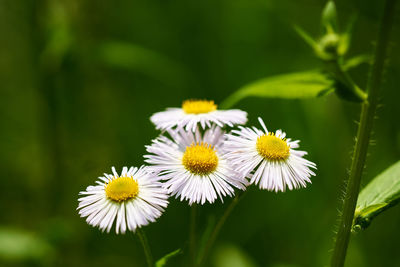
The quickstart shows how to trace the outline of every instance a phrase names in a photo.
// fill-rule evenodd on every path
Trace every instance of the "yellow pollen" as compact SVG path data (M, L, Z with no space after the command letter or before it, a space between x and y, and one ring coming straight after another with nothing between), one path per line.
M182 108L186 114L193 114L208 113L217 109L217 105L213 101L201 100L187 100L182 103Z
M264 159L279 161L277 160L286 160L289 156L290 152L290 148L286 141L286 139L282 139L278 137L276 137L274 133L268 133L258 137L256 145L258 153L263 157L266 158Z
M134 177L121 177L117 178L114 178L113 180L106 184L105 188L106 196L110 199L117 202L120 202L135 198L137 195L139 191L139 189L137 181L132 178Z
M182 163L186 169L192 173L200 175L206 175L211 173L217 169L218 163L218 157L214 149L211 145L202 142L202 143L193 144L187 147L182 159Z

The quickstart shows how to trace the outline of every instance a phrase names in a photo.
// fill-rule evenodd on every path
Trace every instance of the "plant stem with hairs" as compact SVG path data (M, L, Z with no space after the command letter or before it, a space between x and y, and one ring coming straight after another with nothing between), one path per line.
M378 102L378 93L382 83L382 79L384 70L384 66L388 48L390 31L392 26L395 8L395 4L396 0L386 0L382 21L380 26L377 44L374 56L374 62L371 68L370 74L367 86L367 100L363 102L353 155L348 183L344 200L343 209L331 262L331 267L340 267L344 266L345 259L349 241L354 214L360 186L361 179L364 167L373 125L374 118Z

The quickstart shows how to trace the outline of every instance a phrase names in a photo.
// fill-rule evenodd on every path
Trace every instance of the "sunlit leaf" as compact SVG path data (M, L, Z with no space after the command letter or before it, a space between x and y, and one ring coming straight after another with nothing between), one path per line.
M372 219L380 213L398 203L400 199L400 161L398 161L375 178L362 190L358 198L357 206L355 214L353 229L357 229L359 228L364 229L369 226Z
M328 1L323 10L322 15L322 24L327 28L331 28L335 31L337 32L337 16L336 7L333 1Z
M341 41L338 48L338 52L340 55L344 55L348 50L350 46L351 42L351 39L354 26L355 23L357 18L357 15L352 15L354 16L351 16L345 30L341 35Z
M3 227L0 227L0 259L8 261L41 260L48 260L52 255L54 251L48 242L42 239L38 236L32 233L19 229Z
M318 71L307 71L302 72L273 76L256 81L241 88L226 99L221 105L222 108L229 108L241 100L247 97L279 98L288 99L297 99L314 98L325 94L333 89L332 86L333 82L324 75Z
M356 67L362 64L366 63L370 63L371 59L371 56L367 55L359 55L349 59L346 61L345 62L342 67L344 71L347 71Z
M161 258L155 263L155 267L162 267L166 266L167 262L173 257L177 256L177 255L181 254L181 249L177 249L167 254Z

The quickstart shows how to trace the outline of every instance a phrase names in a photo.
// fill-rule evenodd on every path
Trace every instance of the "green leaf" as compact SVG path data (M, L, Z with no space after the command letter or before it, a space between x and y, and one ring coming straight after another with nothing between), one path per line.
M345 30L341 35L341 40L338 47L338 54L341 55L345 55L348 50L350 46L351 42L351 38L354 26L355 23L357 19L357 15L352 15L347 25Z
M265 78L249 84L241 88L230 96L219 105L223 108L229 108L241 100L247 97L281 98L286 99L297 99L314 98L325 94L332 90L332 86L333 82L320 72L313 70L314 71L309 71L294 73L279 75Z
M317 42L306 32L300 27L295 25L293 26L295 30L302 39L308 44L309 44L311 48L315 51L317 46Z
M161 267L166 266L167 262L173 257L174 257L182 253L181 249L177 249L167 254L161 258L155 263L155 267Z
M345 62L342 67L344 71L347 71L356 67L362 64L371 62L371 56L367 55L359 55L345 61Z
M326 28L326 29L335 31L336 33L337 31L337 16L336 7L333 1L328 1L323 10L322 15L322 23Z
M375 178L362 190L358 198L357 207L355 213L355 217L353 225L353 229L364 229L368 227L373 218L382 212L398 203L400 199L400 161L398 161Z

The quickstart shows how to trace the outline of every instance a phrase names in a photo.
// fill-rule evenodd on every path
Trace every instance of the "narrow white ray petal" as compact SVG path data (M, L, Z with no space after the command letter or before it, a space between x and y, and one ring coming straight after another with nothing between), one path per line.
M106 174L98 180L108 183L95 186L88 186L86 190L79 193L83 196L78 199L79 203L77 208L81 216L86 218L87 223L96 227L103 231L109 232L115 223L115 230L117 234L126 232L126 230L134 231L139 227L155 221L161 215L168 204L168 198L167 193L160 182L158 176L148 168L142 166L138 169L133 167L129 168L123 167L120 177L113 166L112 171L113 175ZM109 182L128 178L136 181L138 188L137 195L130 196L125 199L117 198L114 201L114 195L107 196L106 186L109 186Z

